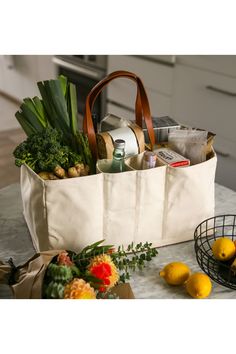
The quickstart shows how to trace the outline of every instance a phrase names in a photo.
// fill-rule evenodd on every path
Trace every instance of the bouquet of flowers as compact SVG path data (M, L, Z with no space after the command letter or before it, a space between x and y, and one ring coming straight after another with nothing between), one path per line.
M134 271L137 269L141 269L145 266L145 262L150 260L157 255L157 250L151 247L152 243L140 243L135 246L131 243L126 250L121 245L116 252L112 245L102 245L104 239L84 248L79 254L63 251L53 258L47 269L44 280L43 289L43 297L47 298L82 299L111 298L117 298L116 293L110 291L120 282L125 282L130 279L130 271Z
M122 288L122 283L126 283L130 278L130 272L143 269L146 263L152 260L158 253L156 248L152 248L152 244L147 242L136 244L131 243L125 250L123 246L119 246L116 251L112 245L103 245L104 239L86 247L78 253L62 250L52 250L39 253L34 256L24 264L16 267L11 259L6 263L0 262L0 283L8 283L11 287L14 297L24 299L28 298L35 299L109 299L123 298L118 293L132 292L130 288L128 290L128 284L123 284L127 289Z

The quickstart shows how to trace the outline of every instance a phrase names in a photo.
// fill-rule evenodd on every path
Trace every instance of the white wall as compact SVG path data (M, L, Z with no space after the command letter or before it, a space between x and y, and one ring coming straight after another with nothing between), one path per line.
M38 81L54 78L56 77L56 68L52 61L52 56L46 55L26 55L8 56L0 55L0 91L20 101L24 98L39 95L37 84ZM0 131L11 129L19 127L18 123L14 115L20 105L7 100L0 95Z

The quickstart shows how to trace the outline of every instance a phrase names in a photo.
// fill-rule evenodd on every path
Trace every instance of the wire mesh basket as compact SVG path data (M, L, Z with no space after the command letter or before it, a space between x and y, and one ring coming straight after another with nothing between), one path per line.
M197 226L195 230L194 235L195 244L194 244L196 255L197 261L202 270L213 280L219 284L231 289L236 289L236 274L232 271L231 266L234 259L224 262L215 259L213 255L212 248L214 241L221 237L226 237L232 240L232 241L236 241L236 215L221 215L207 219Z

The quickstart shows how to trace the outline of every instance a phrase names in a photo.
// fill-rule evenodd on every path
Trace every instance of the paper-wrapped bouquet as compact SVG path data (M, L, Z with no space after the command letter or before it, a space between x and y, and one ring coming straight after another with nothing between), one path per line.
M6 263L0 262L0 283L8 283L11 287L14 297L20 299L100 299L133 298L133 294L129 284L125 283L130 279L130 271L143 268L147 262L157 255L157 249L152 247L151 243L140 243L135 246L132 244L128 246L126 251L122 245L116 250L110 245L103 245L104 239L86 247L79 253L63 250L52 250L39 253L34 256L23 265L16 267L11 259Z

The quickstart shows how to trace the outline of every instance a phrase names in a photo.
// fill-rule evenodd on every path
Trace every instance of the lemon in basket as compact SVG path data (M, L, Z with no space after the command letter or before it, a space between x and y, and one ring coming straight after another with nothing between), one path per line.
M165 266L159 273L160 276L165 279L166 282L171 285L180 285L184 284L189 277L190 275L190 271L189 267L185 264L181 262L172 262Z
M198 299L202 299L207 297L210 295L212 288L212 284L210 279L206 274L202 273L198 272L200 273L195 273L191 275L188 279L186 283L186 289L189 295L194 298Z
M236 239L234 242L235 248L235 252L236 250Z
M214 257L218 260L222 261L226 261L230 259L235 255L236 251L234 242L230 239L226 237L223 237L219 238L215 241L214 242L212 246L212 250Z

